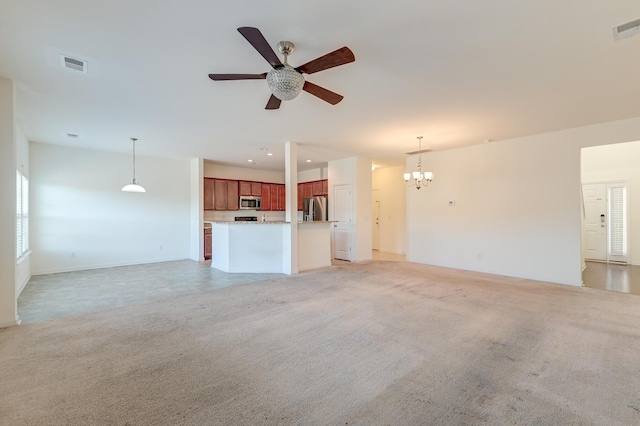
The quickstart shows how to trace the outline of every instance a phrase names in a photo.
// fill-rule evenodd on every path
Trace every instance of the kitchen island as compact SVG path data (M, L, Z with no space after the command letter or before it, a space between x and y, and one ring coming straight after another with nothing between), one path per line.
M291 223L282 221L252 222L218 222L212 221L212 258L211 267L227 272L236 273L283 273L285 269L285 263L290 259L285 259L284 246L284 239L290 231ZM298 270L302 271L331 265L330 231L330 222L298 222Z

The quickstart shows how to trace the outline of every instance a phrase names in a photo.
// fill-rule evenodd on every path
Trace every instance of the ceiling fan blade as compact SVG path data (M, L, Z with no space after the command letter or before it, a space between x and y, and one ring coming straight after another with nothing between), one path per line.
M279 67L283 65L260 31L256 28L250 27L241 27L237 29L245 38L269 63L273 67Z
M339 49L318 58L296 68L300 72L310 74L355 61L355 57L352 51L347 47L343 47Z
M324 88L309 82L305 81L303 88L303 90L333 105L334 105L340 102L344 98L343 96Z
M209 74L209 78L215 81L236 80L264 79L266 79L266 73L261 74Z
M270 110L279 109L280 106L282 101L274 95L272 94L265 108L265 109Z

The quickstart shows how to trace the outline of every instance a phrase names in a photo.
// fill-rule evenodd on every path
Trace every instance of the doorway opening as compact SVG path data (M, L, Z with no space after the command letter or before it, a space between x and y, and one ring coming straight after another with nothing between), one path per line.
M640 292L640 277L637 272L640 266L640 196L640 141L584 148L581 150L582 244L583 286L633 293Z

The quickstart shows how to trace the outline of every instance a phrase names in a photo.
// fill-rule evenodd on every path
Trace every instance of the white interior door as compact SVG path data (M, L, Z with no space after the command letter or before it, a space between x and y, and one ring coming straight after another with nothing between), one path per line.
M352 213L351 202L351 184L335 185L333 191L333 220L336 222L333 224L334 244L334 258L344 260L351 260L350 251L351 253L351 217Z
M379 190L373 190L372 193L372 250L379 250L379 217L380 209Z
M583 246L585 259L603 261L607 261L607 225L606 212L607 208L606 195L606 184L602 183L594 183L590 184L583 184L583 190L584 208L585 216L583 234Z

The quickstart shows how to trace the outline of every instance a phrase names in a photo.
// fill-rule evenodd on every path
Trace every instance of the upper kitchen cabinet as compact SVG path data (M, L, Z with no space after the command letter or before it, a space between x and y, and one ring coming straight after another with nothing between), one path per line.
M261 185L261 190L262 188L261 195L261 201L262 205L261 210L263 210L268 211L272 209L271 206L271 185L266 183Z
M214 179L214 209L227 211L239 209L239 188L238 181L217 179Z
M318 196L325 195L323 192L323 184L322 186L323 181L314 181L313 183L312 181L313 191L313 196Z
M214 178L204 178L203 193L203 198L204 210L214 210Z
M304 202L304 198L307 198L319 196L328 196L328 179L321 180L301 183L298 184L298 210L301 211L303 210Z
M281 184L263 184L263 188L268 185L269 199L270 204L268 207L269 210L274 211L284 211L286 208L285 189L285 185ZM262 210L267 210L265 203L265 199L264 194L266 194L266 190L263 190L263 206Z
M243 181L239 181L239 196L255 196L262 197L262 188L263 186L261 182Z
M303 184L298 184L297 191L297 195L298 211L303 211L304 209L304 188Z

